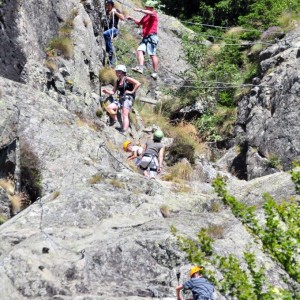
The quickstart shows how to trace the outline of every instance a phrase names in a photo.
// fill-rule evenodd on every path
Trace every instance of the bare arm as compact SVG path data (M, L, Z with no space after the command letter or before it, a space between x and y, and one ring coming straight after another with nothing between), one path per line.
M180 293L183 288L183 285L182 284L176 287L176 294L177 300L183 300L183 299Z
M132 20L136 25L140 25L140 20L138 20L132 17L133 16L128 16L127 18L128 20Z
M125 18L123 14L114 8L113 10L112 8L112 12L121 20L124 20Z
M148 15L154 15L154 11L152 11L144 9L134 8L134 11L140 12Z
M158 159L159 164L158 169L158 173L162 172L161 171L162 166L163 162L164 150L165 148L164 147L160 149Z
M115 83L113 89L111 90L109 90L105 88L103 88L101 92L112 96L113 95L115 94L117 87L117 83Z
M125 91L126 94L134 94L140 86L141 84L140 82L130 77L127 77L127 80L128 82L133 84L134 86L133 90L131 91Z
M127 160L131 160L135 159L138 155L137 156L137 151L133 151L131 155L127 158Z

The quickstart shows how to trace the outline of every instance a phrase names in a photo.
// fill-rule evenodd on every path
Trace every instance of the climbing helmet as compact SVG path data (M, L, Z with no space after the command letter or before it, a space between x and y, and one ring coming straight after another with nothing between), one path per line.
M164 136L164 133L159 129L155 131L153 135L153 139L156 141L161 141Z
M105 3L106 4L112 4L114 7L114 0L106 0Z
M196 273L201 271L205 268L202 266L194 266L190 269L189 274L191 278L195 273Z
M123 143L123 147L124 151L126 151L129 145L130 143L131 145L131 141L126 141Z
M146 1L146 2L144 6L146 7L150 7L154 8L156 6L157 2L155 1L150 0Z
M115 71L121 71L125 73L126 73L127 70L125 65L118 65L115 67Z

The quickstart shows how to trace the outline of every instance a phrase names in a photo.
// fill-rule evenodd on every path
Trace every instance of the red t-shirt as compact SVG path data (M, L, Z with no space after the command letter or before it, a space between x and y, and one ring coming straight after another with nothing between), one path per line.
M157 35L158 27L158 20L157 11L156 13L154 10L153 15L146 14L139 22L139 23L137 24L142 26L142 36L144 37L151 34L156 33Z

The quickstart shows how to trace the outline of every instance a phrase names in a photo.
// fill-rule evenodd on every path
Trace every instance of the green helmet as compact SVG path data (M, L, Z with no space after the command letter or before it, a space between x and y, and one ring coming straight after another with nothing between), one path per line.
M153 140L156 141L161 141L164 136L164 133L160 130L159 129L155 131L153 135Z
M146 1L146 2L144 6L146 7L150 7L154 8L156 6L157 2L155 1L150 0Z

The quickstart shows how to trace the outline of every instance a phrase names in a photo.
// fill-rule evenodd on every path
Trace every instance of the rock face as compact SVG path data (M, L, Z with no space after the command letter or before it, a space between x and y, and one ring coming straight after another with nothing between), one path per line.
M297 133L299 122L299 116L298 112L300 107L299 94L300 85L299 76L299 58L300 30L298 29L287 34L284 39L260 53L262 76L261 80L256 80L255 85L251 90L250 94L242 99L239 103L238 108L237 133L238 137L243 138L246 142L249 150L247 152L247 163L248 179L269 174L279 169L286 170L290 168L293 161L299 159L300 155L300 139Z
M216 175L212 166L201 160L189 193L181 192L175 184L158 180L148 180L135 172L126 161L126 154L120 150L124 141L128 139L113 128L107 127L104 119L95 118L95 111L98 107L96 91L97 81L94 76L101 64L100 43L101 32L98 21L99 11L103 4L98 1L49 1L39 2L3 1L0 18L1 30L5 33L0 40L12 43L11 51L1 52L5 59L1 61L0 94L1 117L0 122L0 153L1 177L6 176L9 170L15 173L19 162L23 179L31 180L30 184L23 184L27 194L39 199L30 206L0 226L0 294L2 300L19 299L102 299L137 300L158 298L164 300L174 299L176 285L186 279L189 265L169 227L174 226L185 236L194 237L201 228L222 227L222 235L216 238L213 244L213 251L220 255L236 254L242 260L242 253L249 249L255 253L259 265L264 266L270 283L280 288L288 289L290 284L298 285L292 281L281 267L276 264L228 209L220 204L220 211L214 211L211 207L217 200L210 185L198 180L201 172L207 182ZM60 24L65 22L74 8L77 12L71 37L74 45L74 56L70 59L59 57L55 60L59 69L55 71L42 67L45 56L43 50L49 39L57 35ZM278 173L263 181L257 179L255 187L270 184L269 189L273 188L274 179L279 186L286 185L285 193L293 196L295 192L287 173ZM229 184L230 190L250 203L261 201L239 191L240 181L231 180ZM7 216L10 210L7 193L0 187L0 214ZM254 189L251 183L243 182L243 190ZM227 299L216 290L215 299ZM278 201L282 195L278 190L274 196ZM72 88L66 88L66 82L72 81ZM222 281L222 275L215 269L218 278ZM178 70L184 67L185 63L179 63ZM162 207L168 210L162 214Z

